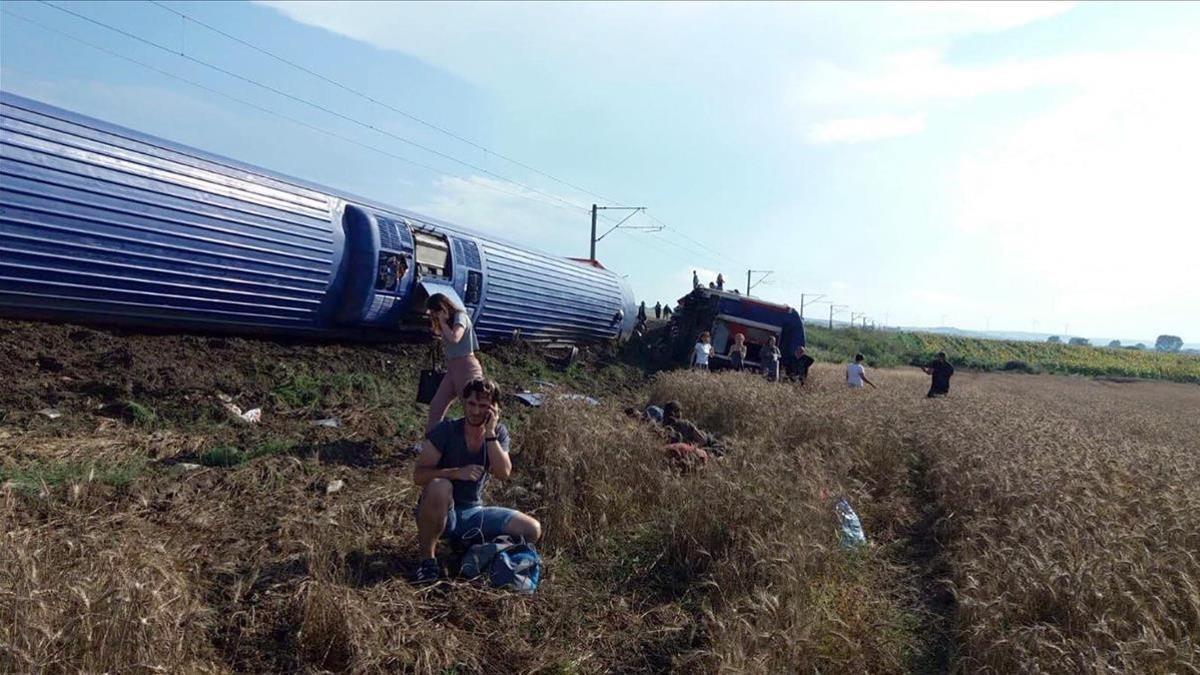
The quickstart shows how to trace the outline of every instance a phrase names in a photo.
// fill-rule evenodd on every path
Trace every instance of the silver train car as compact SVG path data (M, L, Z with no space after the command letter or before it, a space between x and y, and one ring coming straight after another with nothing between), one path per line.
M446 293L469 310L482 343L503 340L518 332L523 339L540 342L582 343L628 336L636 322L633 292L622 278L592 261L553 256L479 232L206 153L0 91L0 317L125 325L165 330L384 340L429 335L423 301L432 293Z

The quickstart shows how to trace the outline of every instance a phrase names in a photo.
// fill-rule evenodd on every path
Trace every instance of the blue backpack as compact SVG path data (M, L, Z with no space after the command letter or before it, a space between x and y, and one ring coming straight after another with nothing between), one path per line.
M533 593L539 585L542 568L541 558L533 546L522 539L515 539L503 534L490 542L472 545L464 555L460 569L460 575L467 578L474 578L486 575L491 585L496 588L504 588L523 593Z

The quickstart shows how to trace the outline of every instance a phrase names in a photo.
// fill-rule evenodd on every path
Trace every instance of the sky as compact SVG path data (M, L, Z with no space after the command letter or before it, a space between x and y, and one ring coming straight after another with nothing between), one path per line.
M588 255L591 204L647 207L598 243L597 258L629 280L639 298L668 301L687 293L693 270L745 291L747 269L773 271L752 293L797 307L802 293L835 302L839 321L863 313L878 324L1023 331L1144 340L1165 332L1200 341L1200 124L1199 3L946 2L882 3L201 3L161 2L0 2L0 82L4 89L216 153L430 215L564 256ZM303 67L309 74L208 28L212 27ZM627 213L602 211L601 234ZM827 319L830 306L817 301L804 314Z

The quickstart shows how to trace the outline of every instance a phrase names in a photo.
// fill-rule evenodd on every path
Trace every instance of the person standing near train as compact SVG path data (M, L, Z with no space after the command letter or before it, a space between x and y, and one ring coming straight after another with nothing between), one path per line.
M745 335L742 333L735 333L733 341L729 348L728 353L732 370L741 371L744 369L744 362L748 349L745 340Z
M710 334L707 330L700 333L697 341L694 346L691 362L691 367L695 369L704 370L709 370L709 365L710 357L712 353L712 346L710 340Z
M466 311L444 294L437 293L430 296L426 304L433 334L441 340L446 360L446 373L430 404L425 430L427 434L441 422L455 399L468 383L483 378L483 369L475 354L479 345L472 323Z

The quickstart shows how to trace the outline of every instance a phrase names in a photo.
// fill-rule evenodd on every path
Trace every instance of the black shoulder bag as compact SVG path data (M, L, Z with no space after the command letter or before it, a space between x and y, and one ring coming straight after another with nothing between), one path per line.
M417 395L417 402L427 405L431 403L443 380L446 375L446 371L438 367L437 358L437 351L441 344L440 338L430 345L430 368L421 370L420 374Z

